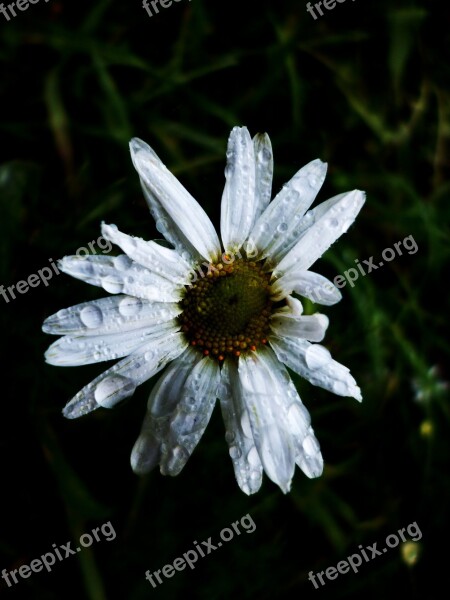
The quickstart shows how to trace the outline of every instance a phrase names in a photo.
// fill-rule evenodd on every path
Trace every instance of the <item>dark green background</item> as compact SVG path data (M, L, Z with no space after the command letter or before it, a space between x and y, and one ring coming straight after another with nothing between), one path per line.
M183 0L149 19L139 1L41 2L8 22L0 14L0 164L0 284L11 285L99 237L101 219L148 239L158 237L129 158L128 139L135 135L146 140L218 224L226 143L231 126L247 124L252 134L267 130L274 146L276 191L304 164L317 157L329 162L329 173L318 201L356 187L367 191L367 202L351 230L315 265L315 270L332 277L412 234L420 250L402 256L344 289L344 301L325 310L331 321L325 343L337 360L350 367L363 392L363 404L334 395L295 379L323 449L326 466L323 477L310 481L297 469L291 494L285 496L266 477L260 493L248 499L236 485L218 408L196 451L178 478L164 478L157 471L140 480L130 472L129 454L140 427L152 381L139 387L131 401L113 411L101 410L78 421L65 421L59 413L67 400L102 370L102 365L63 369L46 365L42 355L52 339L40 332L42 320L60 308L105 295L102 291L61 275L6 304L0 296L2 344L1 499L0 569L13 570L50 550L111 519L118 536L113 542L101 542L55 566L51 574L38 573L8 589L1 580L0 595L6 598L70 599L217 598L441 598L435 590L439 578L448 579L449 433L448 374L448 308L450 90L449 15L446 1L347 0L314 22L303 1L255 2ZM416 520L423 534L417 564L407 566L398 548L315 591L306 574L323 570L365 546L378 542ZM180 556L197 541L213 536L248 512L257 524L255 533L240 536L154 590L143 576Z

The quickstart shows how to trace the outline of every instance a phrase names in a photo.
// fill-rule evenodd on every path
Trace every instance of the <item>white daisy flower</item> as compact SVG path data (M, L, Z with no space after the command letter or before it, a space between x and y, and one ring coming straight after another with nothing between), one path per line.
M54 365L71 366L122 358L81 390L64 408L66 418L76 418L100 407L110 408L134 393L136 387L159 372L165 370L151 392L143 427L130 456L133 471L143 475L158 464L163 475L178 475L201 438L219 398L230 453L239 487L247 494L255 493L261 486L263 472L286 493L290 488L296 463L309 478L321 475L324 461L310 422L310 417L290 377L287 367L312 383L336 394L361 400L361 392L347 368L334 360L321 344L329 321L323 314L302 315L302 305L294 293L328 306L340 300L340 291L324 277L308 269L350 227L365 201L364 193L357 190L341 194L309 210L325 178L327 164L315 159L297 172L271 202L273 163L271 143L267 134L251 137L246 127L235 127L230 134L227 151L226 179L221 208L221 242L207 214L144 141L135 138L130 142L131 155L156 226L175 249L121 233L115 225L102 224L102 235L125 252L115 258L103 255L63 257L58 267L65 273L116 294L59 311L44 322L43 331L61 336L46 352L46 361Z

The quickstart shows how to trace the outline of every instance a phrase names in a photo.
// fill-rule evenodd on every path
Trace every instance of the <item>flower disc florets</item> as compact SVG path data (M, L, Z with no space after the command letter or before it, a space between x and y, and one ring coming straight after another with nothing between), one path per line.
M182 330L186 335L191 345L196 347L204 354L223 361L226 356L240 356L241 353L256 349L259 344L266 344L269 331L269 320L273 307L269 292L270 273L264 272L262 261L256 262L241 257L230 264L220 262L209 266L207 271L203 270L199 279L193 284L186 287L186 294L182 304L184 310L179 318L182 325Z

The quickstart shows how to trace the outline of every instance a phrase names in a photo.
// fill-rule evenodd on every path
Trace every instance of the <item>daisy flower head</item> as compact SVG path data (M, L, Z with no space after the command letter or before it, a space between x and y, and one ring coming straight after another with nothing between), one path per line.
M102 224L102 235L124 252L119 255L66 256L58 265L65 273L106 290L110 296L64 309L46 319L42 328L47 334L62 335L46 352L46 361L53 365L72 366L121 359L76 394L62 412L68 418L76 418L101 407L110 408L134 393L136 387L163 370L150 395L142 430L132 450L131 465L136 474L146 473L158 464L163 475L177 475L185 465L201 437L219 400L237 483L247 495L260 490L263 472L285 492L289 491L296 464L310 478L322 474L323 459L306 410L286 367L312 383L336 394L361 400L360 390L347 368L334 360L326 348L318 344L325 335L329 319L323 314L304 315L299 295L328 306L342 299L339 290L325 278L309 268L350 227L365 201L365 193L355 190L340 194L310 209L326 175L326 164L317 159L300 169L272 200L273 152L268 134L251 137L246 127L234 127L228 140L225 185L221 205L220 240L207 214L144 141L135 138L130 141L131 157L156 226L173 248L122 233L115 225Z

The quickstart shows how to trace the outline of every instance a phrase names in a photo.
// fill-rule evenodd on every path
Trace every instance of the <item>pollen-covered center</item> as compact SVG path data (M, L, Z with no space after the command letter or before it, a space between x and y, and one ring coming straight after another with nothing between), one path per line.
M242 352L256 349L259 344L265 344L269 329L269 318L272 311L272 304L268 292L270 275L262 271L263 264L240 259L228 265L220 263L209 266L208 271L201 271L196 282L186 288L186 295L182 302L184 311L179 318L182 324L182 330L188 338L191 345L199 348L205 355L209 355L221 361L228 355L239 356Z

